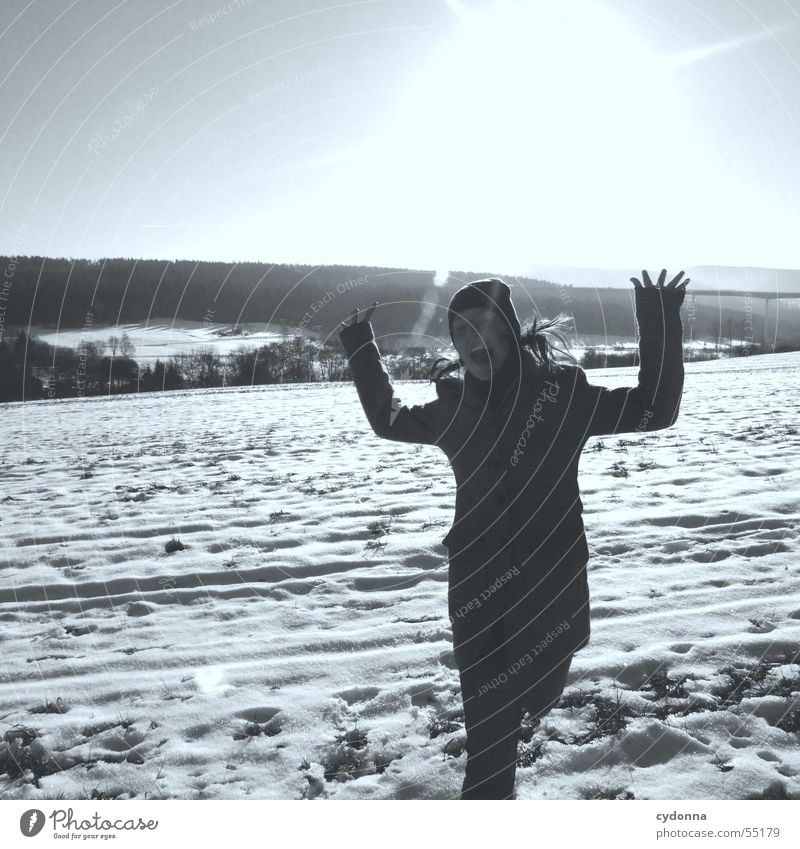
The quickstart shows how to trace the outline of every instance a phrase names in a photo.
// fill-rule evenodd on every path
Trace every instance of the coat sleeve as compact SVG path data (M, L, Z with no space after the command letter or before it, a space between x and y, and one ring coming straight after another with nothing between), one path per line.
M636 316L639 332L640 367L637 387L610 389L589 384L584 370L578 367L576 394L582 407L585 405L588 418L587 436L633 432L645 432L670 427L677 420L684 385L683 346L683 329L680 313L680 307L685 295L685 288L637 287L635 291Z
M441 436L441 401L437 399L423 405L407 407L395 396L386 371L383 365L370 322L359 322L344 329L338 334L346 353L359 397L368 420L374 432L380 437L396 441L427 444L436 444Z

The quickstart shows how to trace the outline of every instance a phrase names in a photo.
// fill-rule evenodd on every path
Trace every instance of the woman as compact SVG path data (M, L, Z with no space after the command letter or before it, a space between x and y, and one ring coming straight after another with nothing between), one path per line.
M577 477L579 457L588 437L605 434L652 431L672 426L678 415L684 380L680 310L688 281L681 272L665 286L667 272L663 269L655 286L645 270L641 282L633 277L640 340L640 367L637 387L611 390L589 384L580 366L557 364L545 332L536 324L523 336L508 286L496 277L472 282L455 293L448 310L450 333L460 360L438 371L435 400L408 408L394 395L369 323L377 301L359 322L358 307L339 332L363 408L376 435L392 440L437 445L448 455L457 485L454 523L443 541L449 552L448 600L456 664L459 670L465 714L467 761L461 799L513 799L520 720L525 710L535 719L550 710L562 695L573 654L588 644L590 634L587 571L588 556ZM464 380L445 376L457 366L465 368Z

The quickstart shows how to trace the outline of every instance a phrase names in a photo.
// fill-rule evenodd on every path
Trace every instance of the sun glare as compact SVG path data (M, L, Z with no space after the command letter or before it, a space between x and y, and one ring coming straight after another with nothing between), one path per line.
M703 129L688 115L696 106L686 96L692 78L683 76L685 61L651 52L645 39L621 14L594 0L488 0L478 8L473 0L446 0L456 27L430 59L420 61L401 94L393 93L389 116L348 142L327 167L315 170L309 191L287 201L266 221L259 217L255 239L265 232L286 233L282 243L296 242L296 251L323 263L347 249L362 262L403 267L523 274L544 266L631 268L712 264L724 255L730 263L757 264L757 257L777 256L795 243L796 211L784 211L756 182L750 168L732 166L703 138Z
M382 192L390 192L395 213L412 224L416 248L432 259L450 256L453 267L501 256L517 267L525 256L562 262L574 255L576 236L597 243L597 261L603 261L602 246L615 215L630 226L643 227L631 208L646 195L673 194L675 152L682 142L669 131L680 123L679 104L665 69L616 16L592 3L569 0L555 2L496 2L480 13L455 0L447 3L461 24L460 31L432 63L424 66L400 105L388 140L395 166L381 182Z

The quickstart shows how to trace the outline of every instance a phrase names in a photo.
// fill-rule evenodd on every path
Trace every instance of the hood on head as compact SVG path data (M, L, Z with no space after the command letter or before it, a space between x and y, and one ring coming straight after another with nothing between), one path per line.
M505 318L514 341L518 343L521 335L521 329L519 320L511 300L511 291L509 286L499 278L486 278L469 283L458 290L453 297L448 308L448 320L451 340L453 336L452 327L454 318L468 309L475 308L489 309Z

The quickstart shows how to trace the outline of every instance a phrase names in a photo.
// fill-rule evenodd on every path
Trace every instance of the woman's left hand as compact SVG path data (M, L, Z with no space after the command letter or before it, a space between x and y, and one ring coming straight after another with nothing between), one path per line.
M668 284L664 285L667 274L667 269L662 269L657 282L657 288L652 282L647 270L642 270L642 278L644 282L644 286L637 278L630 278L636 288L650 288L685 289L691 278L687 278L680 283L685 271L682 271L673 278Z
M340 324L341 327L351 327L359 323L365 324L369 322L379 302L375 301L366 311L364 317L359 321L360 310L358 306L354 308L351 314L350 320L345 319Z

